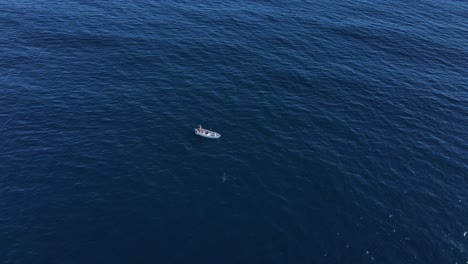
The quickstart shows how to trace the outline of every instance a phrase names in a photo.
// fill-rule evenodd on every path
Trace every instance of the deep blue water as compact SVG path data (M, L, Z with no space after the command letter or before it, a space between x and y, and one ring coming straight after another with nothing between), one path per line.
M218 0L104 1L74 0L58 1L7 0L0 3L0 263L468 263L468 190L468 2L455 0L335 1L244 1ZM223 134L219 141L194 136L193 128L199 124Z

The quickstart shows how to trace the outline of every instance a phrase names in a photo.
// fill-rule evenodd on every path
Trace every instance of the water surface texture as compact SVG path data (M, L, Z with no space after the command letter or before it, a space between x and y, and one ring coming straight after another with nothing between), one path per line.
M5 0L0 3L0 263L359 263L467 263L468 254L468 2L455 0L335 1L206 0L116 1L66 0L62 1ZM198 123L223 135L219 140L209 140L192 134Z

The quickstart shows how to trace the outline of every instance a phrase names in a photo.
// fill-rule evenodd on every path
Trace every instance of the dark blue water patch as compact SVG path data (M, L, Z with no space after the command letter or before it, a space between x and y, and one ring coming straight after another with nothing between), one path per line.
M180 1L95 3L86 1L68 1L57 3L23 1L0 4L0 44L2 51L0 86L0 260L6 263L81 263L85 262L144 263L162 262L287 263L466 263L467 191L467 93L466 4L460 1L430 2L312 2ZM193 128L199 124L223 134L221 139L212 141L193 135Z

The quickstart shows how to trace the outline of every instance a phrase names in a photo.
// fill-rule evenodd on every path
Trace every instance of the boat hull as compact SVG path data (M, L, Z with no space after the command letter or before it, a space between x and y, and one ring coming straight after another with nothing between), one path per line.
M202 137L212 139L217 139L221 137L222 136L218 133L204 129L201 132L197 129L195 129L195 134Z

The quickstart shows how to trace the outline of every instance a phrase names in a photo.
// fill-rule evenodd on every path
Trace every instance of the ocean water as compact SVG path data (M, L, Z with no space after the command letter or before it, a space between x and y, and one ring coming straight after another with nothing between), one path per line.
M58 1L4 0L0 4L0 263L468 263L468 2L455 0L373 1L322 1L219 0L104 1L72 0ZM205 139L192 134L198 123L223 135L218 141Z

